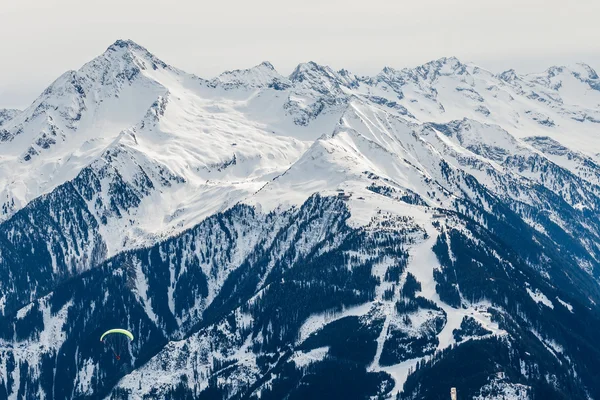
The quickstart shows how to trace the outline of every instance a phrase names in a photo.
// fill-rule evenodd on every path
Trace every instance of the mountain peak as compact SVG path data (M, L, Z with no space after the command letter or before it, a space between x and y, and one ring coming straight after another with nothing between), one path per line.
M577 76L581 77L583 79L591 79L593 80L600 79L596 71L589 65L585 63L577 63L571 67L572 72Z
M129 39L117 39L113 44L108 47L108 50L114 50L120 48L127 48L141 50L147 51L145 48L140 45Z
M456 57L452 56L448 57L442 57L425 63L415 68L415 69L436 70L441 70L447 68L451 70L463 69L467 66Z
M241 75L246 74L246 75L255 73L259 71L270 73L274 73L278 75L277 71L276 71L274 66L268 61L264 61L259 64L249 68L243 69L238 69L226 71L220 74L219 77L233 76L237 76Z
M431 61L425 65L432 65L442 67L446 66L452 69L452 70L463 69L466 67L466 64L460 61L457 57L453 56L449 56L451 57L443 57L436 60Z
M290 80L295 81L301 81L305 80L308 74L313 74L328 75L333 72L329 67L322 66L313 61L309 61L307 62L298 64L290 76Z
M330 92L334 88L341 86L351 87L356 85L358 80L355 75L344 69L337 72L327 66L320 65L313 61L309 61L298 65L289 77L290 81L302 84L303 86L312 88L322 93Z
M599 79L597 72L589 65L585 63L578 63L566 65L555 65L548 68L543 72L541 73L528 74L534 76L543 76L549 78L557 77L562 74L570 74L580 79L585 80L589 79L594 80Z
M275 69L273 65L267 61L263 61L263 62L253 67L245 69L240 69L229 71L225 71L216 78L211 81L213 86L220 85L225 85L225 87L230 88L242 86L247 87L260 87L276 85L275 82L282 83L285 79ZM284 82L282 85L287 86Z
M436 60L430 61L432 62L442 64L462 64L460 60L456 57L454 56L451 56L447 57L442 57Z
M546 73L549 77L553 77L558 75L565 71L566 67L562 66L551 66L545 71Z
M144 47L129 39L125 40L119 39L109 46L105 52L90 63L92 63L100 59L105 59L122 64L123 60L129 63L134 63L143 70L147 67L146 63L149 63L153 69L157 69L159 67L166 68L170 67L151 53Z
M386 66L382 69L381 74L390 75L396 75L398 74L398 70L395 69L395 68L387 66Z
M341 75L348 76L353 75L346 69L342 69L336 72L330 67L326 65L322 65L313 61L309 61L298 64L294 70L290 75L290 79L294 80L297 79L301 79L302 75L308 73L317 73L325 75Z
M264 67L271 70L275 71L275 69L273 65L268 61L264 61L257 66L258 67Z
M525 79L539 85L543 86L552 90L559 90L571 76L578 80L592 89L600 91L600 80L598 75L595 70L585 63L576 63L576 64L552 66L543 71L544 72L528 74L524 76Z
M498 77L501 80L508 83L511 83L519 79L518 75L514 69L509 69L499 74Z
M444 57L431 61L412 69L404 69L403 71L412 81L424 80L432 82L442 75L464 75L467 71L467 66L458 60L458 58L452 56L450 57Z
M107 48L105 52L84 65L77 71L77 75L98 83L104 86L120 86L125 81L131 82L143 73L143 71L169 70L179 74L181 71L171 67L148 51L147 49L131 40L118 40Z

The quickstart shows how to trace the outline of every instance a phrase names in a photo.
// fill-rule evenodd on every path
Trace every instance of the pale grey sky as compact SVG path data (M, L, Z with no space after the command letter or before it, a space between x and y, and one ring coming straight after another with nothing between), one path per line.
M191 73L210 79L224 70L250 67L267 59L281 72L287 74L299 63L311 60L339 69L344 68L358 74L375 74L384 66L400 67L413 66L445 56L455 56L464 61L471 61L496 73L512 67L522 72L542 71L549 66L583 61L600 70L600 0L410 0L243 0L108 0L96 1L74 0L3 0L0 9L0 107L24 108L39 95L44 88L66 70L75 69L101 53L117 39L132 39L166 62Z

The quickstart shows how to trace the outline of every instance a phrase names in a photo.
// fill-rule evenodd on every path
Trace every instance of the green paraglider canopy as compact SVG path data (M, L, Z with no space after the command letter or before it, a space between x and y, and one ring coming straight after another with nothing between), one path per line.
M120 360L121 356L121 351L127 347L128 347L128 341L133 340L134 338L133 334L127 330L118 328L114 329L111 329L103 333L100 338L100 341L106 345L111 348L117 360Z
M121 334L125 335L130 338L129 339L133 340L134 338L133 334L127 330L123 329L111 329L102 334L101 338L100 336L100 341L104 341L103 340L107 335L112 334Z

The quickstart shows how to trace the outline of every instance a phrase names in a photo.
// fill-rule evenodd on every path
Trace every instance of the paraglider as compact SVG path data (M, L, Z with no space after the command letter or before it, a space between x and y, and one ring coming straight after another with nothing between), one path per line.
M118 361L121 357L121 351L125 349L130 341L132 341L134 338L133 334L126 329L111 329L103 333L99 340L110 348Z

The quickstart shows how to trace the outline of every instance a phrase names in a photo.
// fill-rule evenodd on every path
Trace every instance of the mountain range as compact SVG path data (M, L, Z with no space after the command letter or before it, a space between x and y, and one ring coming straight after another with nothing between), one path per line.
M371 78L309 62L298 65L289 76L280 75L269 62L207 80L172 67L132 41L118 40L96 59L59 77L26 110L0 110L0 399L168 399L444 399L455 386L461 399L599 399L600 315L600 77L588 64L551 68L539 74L494 73L451 57L400 70L387 67ZM126 327L135 337L119 361L97 340L106 329Z

